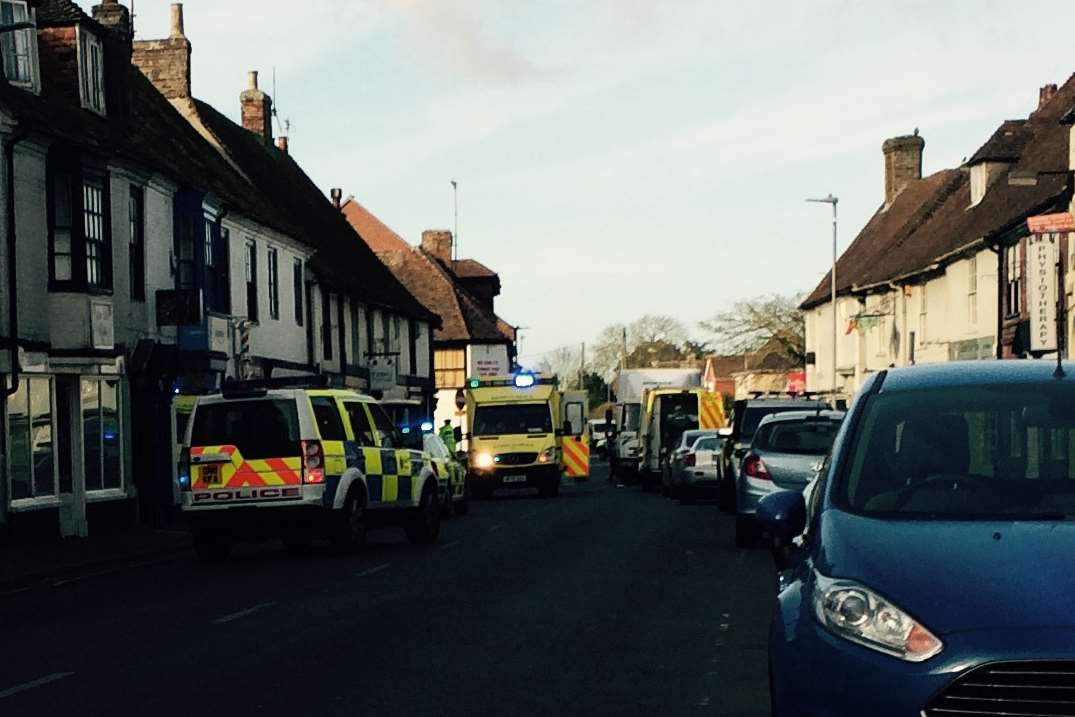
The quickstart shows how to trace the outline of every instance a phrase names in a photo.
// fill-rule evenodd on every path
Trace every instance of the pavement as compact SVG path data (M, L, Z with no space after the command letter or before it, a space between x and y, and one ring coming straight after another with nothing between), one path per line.
M767 551L735 549L733 521L711 505L689 506L607 482L607 469L597 465L592 481L564 489L557 500L513 493L472 504L470 515L446 521L436 546L410 546L398 528L371 533L371 545L361 554L341 557L322 547L298 557L275 545L244 546L227 562L202 566L188 552L39 583L0 597L0 715L163 715L220 714L295 715L729 715L757 717L769 714L765 644L775 578Z

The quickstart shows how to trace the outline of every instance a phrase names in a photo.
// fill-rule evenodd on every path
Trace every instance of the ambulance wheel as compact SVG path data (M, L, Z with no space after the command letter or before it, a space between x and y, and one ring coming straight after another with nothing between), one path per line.
M192 542L195 553L200 560L206 562L221 561L229 556L232 545L230 539L220 531L209 527L197 527L192 530Z
M419 506L405 526L407 537L412 544L430 544L435 543L439 535L441 510L436 489L427 483L422 493Z
M364 500L360 491L352 489L348 494L343 507L332 514L329 535L332 546L342 552L355 552L365 546L366 539L367 523Z

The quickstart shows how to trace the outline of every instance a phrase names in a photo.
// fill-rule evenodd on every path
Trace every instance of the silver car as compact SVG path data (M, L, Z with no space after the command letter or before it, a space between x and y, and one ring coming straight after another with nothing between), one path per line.
M768 494L783 490L804 490L820 469L831 448L844 416L842 411L798 411L769 415L760 422L750 449L740 462L736 483L736 546L748 547L756 543L761 534L755 519L756 509L759 501Z
M717 436L717 430L706 430L692 429L684 432L668 456L662 474L662 494L668 497L675 496L679 486L682 482L682 475L685 465L685 459L697 440L704 436Z
M720 455L724 438L713 431L697 438L682 460L682 466L675 477L675 489L681 503L687 505L702 497L714 498L718 496Z

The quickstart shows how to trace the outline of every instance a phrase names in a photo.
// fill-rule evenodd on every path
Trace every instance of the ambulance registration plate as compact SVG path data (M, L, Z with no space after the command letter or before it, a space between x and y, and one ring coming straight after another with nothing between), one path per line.
M205 465L201 467L201 475L203 482L210 486L217 486L222 484L221 478L222 474L220 465Z
M525 475L508 475L503 477L503 483L521 483L526 482L527 478Z

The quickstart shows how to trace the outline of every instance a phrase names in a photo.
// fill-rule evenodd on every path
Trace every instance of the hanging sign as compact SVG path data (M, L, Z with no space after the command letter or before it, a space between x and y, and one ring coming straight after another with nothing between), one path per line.
M1030 236L1027 240L1027 281L1030 339L1031 353L1056 351L1058 347L1057 340L1057 251L1059 235L1054 233L1038 233Z

